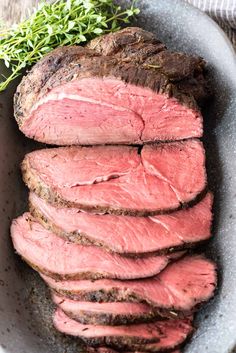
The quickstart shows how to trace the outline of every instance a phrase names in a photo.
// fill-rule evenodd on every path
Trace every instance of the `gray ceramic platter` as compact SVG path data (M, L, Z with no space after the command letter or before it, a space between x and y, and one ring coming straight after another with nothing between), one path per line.
M236 349L236 197L236 160L235 156L236 144L236 60L233 48L220 28L208 17L196 9L181 1L173 0L146 0L137 2L142 11L137 24L145 29L152 31L172 49L198 54L206 59L216 97L206 108L204 113L205 123L205 132L204 141L207 153L207 166L210 188L215 192L215 207L214 238L204 251L219 264L219 288L214 299L201 310L197 317L197 324L199 328L185 349L186 353L230 353ZM81 343L76 340L66 339L54 331L51 325L50 315L53 309L50 304L49 293L37 275L18 259L14 254L9 237L9 225L12 218L22 213L26 206L26 191L21 181L19 170L19 164L26 151L37 148L37 145L23 137L18 130L12 114L12 96L16 87L13 85L0 96L0 234L0 353L75 353L84 351Z

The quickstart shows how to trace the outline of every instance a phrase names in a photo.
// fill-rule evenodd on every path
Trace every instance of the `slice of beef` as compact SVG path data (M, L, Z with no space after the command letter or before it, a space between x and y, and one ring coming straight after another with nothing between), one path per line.
M50 287L57 292L70 298L79 300L95 302L145 302L156 308L159 308L159 312L166 316L171 311L173 315L177 315L181 312L187 313L192 311L199 303L209 300L213 295L217 283L216 268L215 264L203 256L197 255L192 256L187 256L171 264L157 276L148 279L129 281L108 280L86 281L56 281L49 277L42 275L43 278Z
M205 240L209 239L211 232L212 212L211 212L213 197L211 193L207 194L204 199L191 208L177 211L170 214L148 217L119 216L106 214L104 215L98 215L86 212L82 212L75 208L61 208L53 206L33 193L30 193L29 200L31 213L44 227L60 236L73 242L85 245L92 244L126 256L160 254L178 249L191 247Z
M39 150L27 154L22 164L23 178L28 187L38 195L51 203L64 207L73 207L97 213L106 212L111 213L144 216L157 214L180 208L182 204L190 202L204 192L206 184L205 155L203 144L199 141L194 139L181 142L144 146L140 155L136 147L116 146L112 147L107 146L84 148L79 147Z
M165 268L171 259L175 259L184 254L181 252L168 255L140 258L126 258L119 255L107 252L100 248L93 246L86 246L80 245L66 241L45 229L31 217L29 213L25 213L24 215L13 221L11 228L11 234L14 246L18 254L35 269L56 279L82 279L89 278L93 279L102 278L127 279L132 279L149 277L155 275Z
M182 343L193 331L191 320L187 319L169 320L157 321L153 323L124 326L111 326L89 325L84 325L71 319L61 310L57 309L53 318L54 325L57 330L63 333L81 338L86 343L92 346L103 346L105 345L119 349L129 349L133 351L139 350L147 352L151 351L156 352L162 350L174 348Z
M78 301L70 299L64 296L60 296L55 293L52 296L54 303L62 310L71 318L83 324L98 325L123 325L135 323L148 322L152 321L156 318L160 318L157 312L150 306L144 303L120 302L107 303L89 302Z
M141 144L154 141L181 140L186 138L202 136L202 118L195 101L192 97L184 93L164 74L158 70L150 71L150 67L145 68L131 63L122 62L119 58L101 56L94 51L77 46L78 47L60 47L39 61L22 81L17 90L15 97L15 115L21 131L27 136L42 142L59 145L68 145L79 144L84 145L107 144Z

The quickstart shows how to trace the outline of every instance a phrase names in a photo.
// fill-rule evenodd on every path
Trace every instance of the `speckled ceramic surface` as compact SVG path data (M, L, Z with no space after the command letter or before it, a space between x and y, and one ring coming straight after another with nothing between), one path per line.
M199 328L185 349L185 353L232 353L236 347L236 177L236 59L232 47L218 26L206 16L183 2L175 0L147 0L139 2L142 12L137 24L153 32L171 48L202 55L208 62L213 86L215 90L215 100L205 109L205 134L204 141L207 153L207 165L210 187L215 193L215 209L214 238L205 250L219 264L219 287L215 299L202 309L197 318ZM77 340L65 339L54 331L51 325L50 316L52 309L49 298L49 293L37 275L24 264L14 254L9 237L9 225L11 219L22 212L26 206L26 191L22 184L18 167L26 151L38 147L19 133L12 114L12 96L15 86L13 85L8 91L0 95L0 235L0 353L76 353L85 351Z

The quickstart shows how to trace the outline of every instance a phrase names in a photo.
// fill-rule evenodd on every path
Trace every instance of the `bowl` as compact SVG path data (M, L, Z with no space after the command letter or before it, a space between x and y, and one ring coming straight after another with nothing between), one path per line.
M138 5L142 11L135 24L153 32L172 49L199 55L206 59L215 98L203 109L205 129L203 141L206 149L209 188L215 193L213 238L203 250L217 262L219 270L219 284L215 298L202 308L196 318L198 329L184 351L188 353L231 353L236 347L236 176L236 59L234 50L226 36L216 23L203 13L184 2L179 0L139 0ZM25 153L43 146L25 138L18 130L17 125L13 117L12 98L17 85L15 81L6 91L0 94L0 199L0 349L0 353L61 353L84 352L83 346L79 340L65 337L53 329L51 319L53 307L50 301L50 293L37 274L26 265L15 255L9 236L10 221L27 209L27 193L20 176L19 165ZM5 74L5 67L1 64L0 71ZM119 1L124 5L131 1Z

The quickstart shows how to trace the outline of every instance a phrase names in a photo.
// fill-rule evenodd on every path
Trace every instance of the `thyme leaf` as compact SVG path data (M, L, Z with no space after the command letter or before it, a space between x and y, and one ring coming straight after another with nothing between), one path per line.
M128 9L124 9L114 4L113 0L57 0L53 3L49 3L43 0L33 12L29 18L7 30L0 30L0 57L4 62L6 67L10 67L11 71L10 77L6 78L2 75L0 82L0 91L5 90L9 83L21 74L22 69L32 65L38 61L43 56L59 46L74 45L84 43L100 35L119 30L122 23L129 23L130 19L139 13L139 9L135 7L134 1Z

